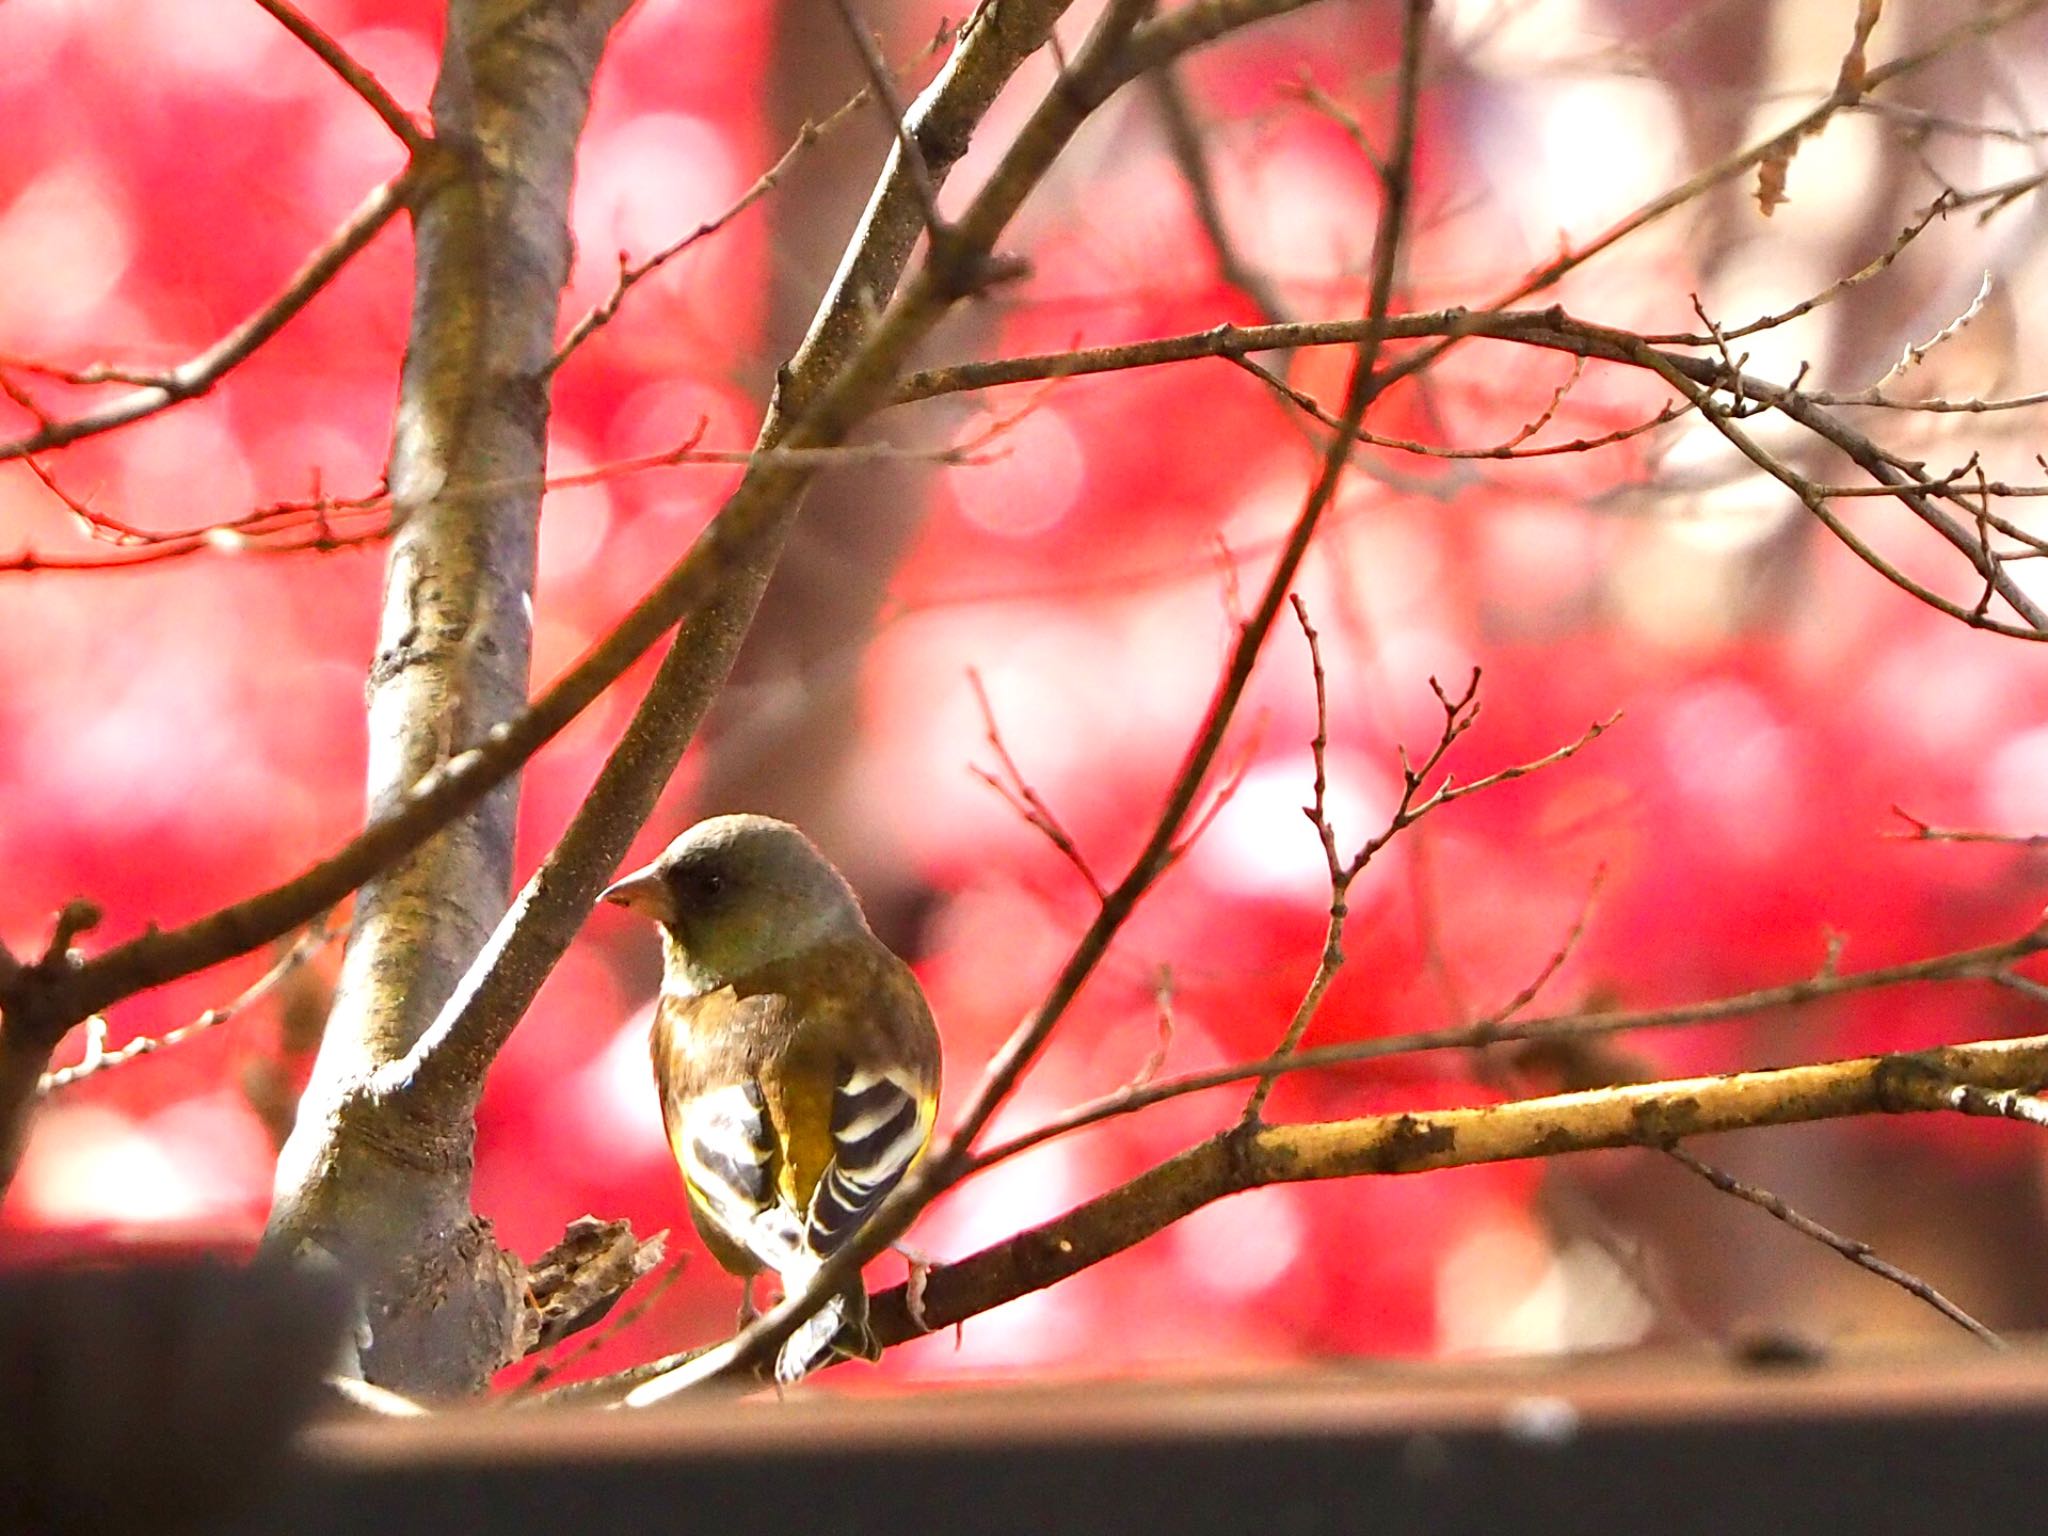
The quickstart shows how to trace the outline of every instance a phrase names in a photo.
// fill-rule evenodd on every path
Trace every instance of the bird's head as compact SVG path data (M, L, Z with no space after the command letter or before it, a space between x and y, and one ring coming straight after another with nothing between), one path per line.
M652 918L663 930L669 974L696 993L724 985L765 964L797 954L817 944L868 932L852 888L803 833L788 823L758 815L727 815L704 820L683 833L652 863L606 888L601 898Z

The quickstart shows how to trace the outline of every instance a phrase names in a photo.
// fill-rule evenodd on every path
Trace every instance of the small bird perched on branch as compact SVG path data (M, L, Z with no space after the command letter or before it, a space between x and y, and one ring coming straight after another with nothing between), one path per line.
M683 1175L691 1217L713 1257L748 1285L743 1317L752 1315L752 1279L762 1268L776 1273L788 1295L802 1291L823 1262L847 1241L921 1155L931 1135L940 1080L940 1045L928 1006L909 968L872 933L846 880L796 827L764 816L736 815L706 819L679 836L653 863L607 888L602 898L655 920L663 936L664 976L651 1036L654 1071L670 1146ZM795 1381L833 1353L874 1358L858 1279L784 1343L775 1367L779 1383Z

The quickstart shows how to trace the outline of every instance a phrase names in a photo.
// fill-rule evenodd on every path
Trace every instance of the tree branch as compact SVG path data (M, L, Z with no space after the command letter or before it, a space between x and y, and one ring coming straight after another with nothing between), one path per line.
M1662 1147L1681 1137L1874 1114L1948 1109L1933 1093L1948 1084L1990 1091L2023 1089L2048 1079L2048 1037L2035 1036L1724 1076L1629 1085L1473 1108L1380 1114L1347 1121L1264 1127L1249 1135L1229 1130L1064 1215L925 1276L922 1329L910 1318L903 1286L873 1297L870 1326L885 1347L946 1327L1055 1283L1123 1251L1219 1198L1274 1184L1366 1175L1405 1174L1629 1146Z
M2002 984L2019 978L2010 969L2016 962L2048 951L2048 923L2012 940L1897 965L1843 974L1829 964L1807 979L1712 1000L1653 1010L1580 1012L1516 1020L1529 989L1489 1017L1454 1027L1371 1037L1231 1064L1123 1090L1066 1112L1011 1139L975 1153L972 1165L977 1172L1054 1138L1182 1096L1265 1077L1447 1050L1467 1051L1510 1042L1585 1041L1631 1032L1719 1023L1903 985L1976 979Z
M460 1117L474 1104L490 1062L577 931L646 819L727 676L801 504L808 476L800 459L760 460L691 554L715 562L639 707L563 835L485 946L412 1060L394 1072L392 1088ZM871 282L894 290L922 215L899 145L876 188L868 214L809 333L786 369L759 439L762 449L836 443L876 397L895 365L853 370L833 336L864 351L905 348L943 313L944 305L898 306L886 336L870 348L858 340L870 318ZM1039 0L1028 13L1006 8L1001 27L984 22L963 31L956 50L911 113L921 123L958 128L959 149L926 163L929 174L941 179L964 148L966 133L1044 36L1068 0ZM897 256L892 268L877 253L881 230ZM832 387L858 371L863 395Z
M324 920L311 925L252 983L225 1003L207 1008L189 1022L157 1036L136 1036L113 1050L100 1049L97 1036L88 1035L91 1044L84 1057L75 1064L43 1074L38 1086L39 1094L47 1094L200 1036L235 1018L269 994L336 937Z
M788 1297L725 1344L634 1391L630 1404L654 1403L706 1381L756 1371L802 1321L858 1274L861 1265L904 1232L917 1212L965 1173L972 1144L1029 1067L1137 905L1175 856L1179 834L1201 791L1284 598L1349 458L1347 435L1333 441L1256 608L1243 623L1224 675L1145 844L1123 879L1111 890L1042 1002L998 1051L947 1140L908 1176L800 1295ZM1200 0L1141 27L1146 0L1112 0L1083 49L1041 103L955 230L969 249L987 250L1026 192L1089 113L1141 70L1158 67L1221 30L1226 16L1266 16L1287 8L1285 4ZM1390 160L1398 186L1382 202L1364 340L1359 343L1346 394L1344 420L1354 430L1377 394L1374 366L1396 279L1405 231L1422 55L1431 0L1409 0L1405 15L1396 140ZM930 276L927 268L905 297L915 295Z
M1717 358L1695 357L1651 346L1636 335L1578 319L1555 307L1547 310L1443 311L1389 317L1383 329L1387 339L1487 337L1640 368L1658 375L1712 420L1760 469L1778 479L1840 539L1896 586L1970 626L2024 640L2048 640L2048 610L2027 594L1980 535L1939 504L1953 503L1975 523L1979 514L1959 481L1922 479L1881 446L1795 387L1757 378ZM1760 447L1709 396L1715 392L1777 410L1849 458L1874 481L1879 493L1895 497L1966 560L1989 590L2005 601L2023 622L2016 624L1933 593L1877 554L1825 506L1829 492ZM1206 331L1116 346L928 370L905 379L894 397L898 404L961 390L1044 378L1067 377L1209 357L1232 357L1282 347L1355 343L1368 327L1356 320L1254 327L1218 326ZM1413 371L1406 362L1390 366L1382 386ZM1987 481L1981 495L2010 495L2014 488Z
M404 109L363 66L346 53L336 41L285 0L257 0L255 2L320 59L380 117L414 157L426 153L431 143Z
M1996 1350L2007 1347L2003 1339L1925 1280L1877 1256L1869 1243L1845 1237L1793 1208L1777 1194L1744 1181L1675 1144L1664 1148L1667 1156L1718 1189L1759 1208L1794 1231L1817 1242L1848 1260L1907 1292Z
M165 372L147 372L105 368L89 369L67 376L75 383L122 380L142 384L139 389L74 418L42 421L24 437L0 443L0 462L36 454L129 425L204 394L286 325L409 203L426 192L435 178L421 159L377 189L295 274L277 297L201 353Z
M1946 1112L2048 1079L2048 1035L1771 1070L1609 1087L1470 1108L1386 1113L1342 1121L1229 1128L1090 1201L959 1261L922 1270L915 1310L907 1283L870 1296L869 1324L883 1349L954 1325L1064 1280L1133 1247L1216 1200L1277 1184L1416 1173L1627 1147L1667 1149L1684 1137L1885 1113ZM597 1381L560 1389L545 1400L576 1403L629 1402L656 1382L718 1363L730 1345L665 1357Z
M613 320L631 289L701 241L714 235L772 192L801 154L840 125L867 103L869 91L864 87L819 121L807 120L781 155L751 186L720 213L700 223L680 239L636 263L621 253L619 276L611 292L573 325L551 360L550 370L558 369L590 336ZM957 37L953 29L942 27L923 52L933 54Z

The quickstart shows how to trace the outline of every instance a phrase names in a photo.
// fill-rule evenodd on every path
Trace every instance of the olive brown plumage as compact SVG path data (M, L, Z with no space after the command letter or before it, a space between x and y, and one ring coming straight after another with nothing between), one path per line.
M940 1078L939 1036L910 969L870 931L849 884L796 827L761 816L722 816L700 823L675 840L651 865L609 887L604 898L653 918L663 934L664 976L650 1043L669 1145L682 1171L692 1220L719 1264L748 1280L766 1268L794 1293L841 1247L922 1154L932 1130ZM832 1353L868 1355L864 1293L856 1283L790 1338L777 1361L778 1380L794 1381Z

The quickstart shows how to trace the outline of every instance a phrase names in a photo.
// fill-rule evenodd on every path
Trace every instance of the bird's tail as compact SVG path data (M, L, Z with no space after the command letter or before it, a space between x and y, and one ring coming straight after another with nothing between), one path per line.
M782 1346L775 1365L778 1385L790 1385L836 1356L874 1359L876 1352L868 1334L866 1293L857 1280L850 1288L832 1298L794 1331ZM783 1278L790 1294L797 1294L809 1280L790 1273Z

